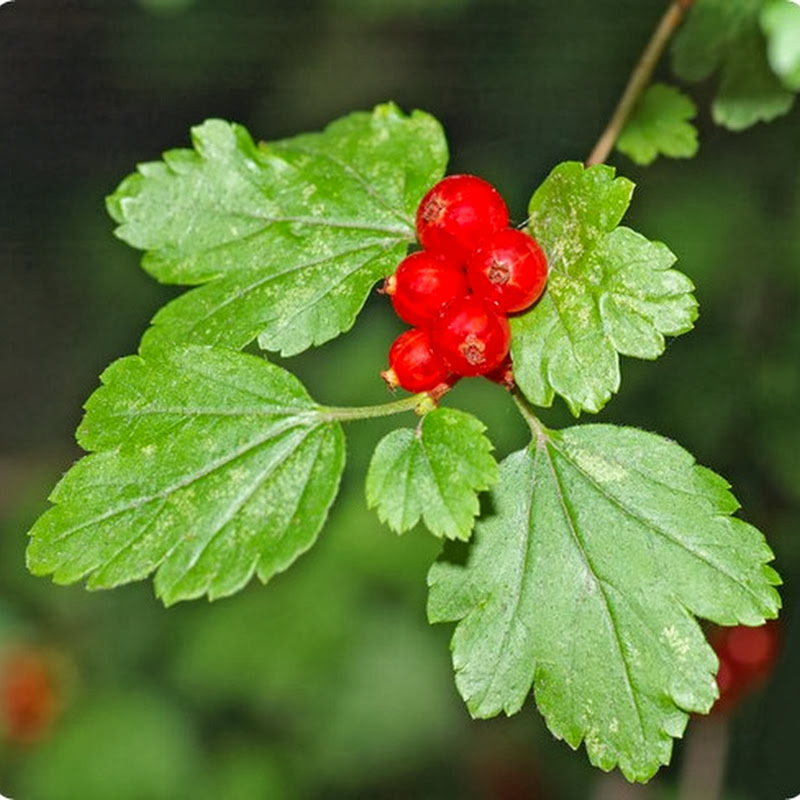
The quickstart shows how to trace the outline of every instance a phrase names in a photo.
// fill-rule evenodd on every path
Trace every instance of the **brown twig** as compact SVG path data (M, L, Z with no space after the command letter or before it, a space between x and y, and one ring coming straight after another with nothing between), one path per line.
M679 779L678 800L720 800L723 789L728 748L729 730L728 721L724 714L712 714L711 716L692 719L685 741L682 765Z
M587 166L605 162L641 94L649 83L653 72L667 44L678 28L694 0L673 0L660 21L631 75L627 85L611 118L586 161Z

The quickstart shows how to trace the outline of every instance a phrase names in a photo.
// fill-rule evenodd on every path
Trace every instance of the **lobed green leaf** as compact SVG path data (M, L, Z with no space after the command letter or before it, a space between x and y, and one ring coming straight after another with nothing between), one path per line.
M760 121L769 121L788 112L794 101L793 94L787 90L771 68L767 56L767 44L760 27L759 19L765 0L696 0L673 44L673 68L677 76L688 81L702 81L719 70L719 86L712 107L712 115L716 123L732 130L742 130Z
M492 445L484 435L485 426L473 416L455 409L439 408L424 415L416 429L398 429L385 436L378 445L371 461L366 480L367 506L377 508L379 518L399 534L410 529L422 518L428 529L436 536L464 540L468 539L480 509L477 493L491 487L497 479L497 464L491 454Z
M615 144L618 150L628 156L637 164L648 165L660 155L676 158L691 158L697 153L697 129L689 122L696 114L696 108L691 99L674 87L662 84L652 84L643 94Z
M772 71L779 77L786 88L795 92L800 91L800 5L790 0L767 0L761 11L760 18L761 29L767 38L767 56Z
M241 348L257 337L262 348L291 355L334 338L352 326L374 283L392 271L414 239L414 210L425 191L443 174L448 151L439 122L421 111L405 116L389 104L339 119L323 131L257 146L242 126L212 119L192 129L193 149L165 152L163 161L140 165L137 172L124 180L107 202L109 213L120 224L115 233L133 247L144 250L143 267L161 282L200 286L172 301L157 314L143 344L145 351L174 343L210 344Z
M541 431L529 449L510 455L500 466L500 481L491 494L494 513L478 520L470 545L449 546L429 573L429 617L432 622L458 621L451 645L457 685L473 717L486 717L519 711L531 689L551 731L577 749L582 740L592 763L608 771L617 765L630 780L647 781L670 757L673 737L681 736L690 712L707 712L718 695L714 680L718 662L694 616L725 624L757 625L778 613L777 574L766 564L773 556L758 530L731 515L739 507L723 478L695 464L690 454L669 440L639 430L589 424L556 432Z
M155 574L156 593L168 604L206 594L212 599L239 591L255 573L264 582L287 567L314 543L336 493L344 463L344 438L340 425L327 420L293 375L257 357L209 347L187 346L118 360L102 374L103 385L90 397L78 435L82 447L96 451L72 466L49 498L56 504L34 524L26 558L33 574L53 574L57 583L70 583L87 577L89 588L107 588Z
M613 168L601 164L587 169L575 161L558 165L534 194L530 204L529 230L546 252L549 264L548 288L540 301L528 312L511 320L513 359L516 383L531 402L548 407L556 394L562 396L576 416L583 410L598 412L620 386L619 354L654 360L665 350L664 335L677 335L691 329L697 313L690 280L672 267L675 257L663 243L652 242L628 228L617 227L628 205L634 185L625 178L615 178Z

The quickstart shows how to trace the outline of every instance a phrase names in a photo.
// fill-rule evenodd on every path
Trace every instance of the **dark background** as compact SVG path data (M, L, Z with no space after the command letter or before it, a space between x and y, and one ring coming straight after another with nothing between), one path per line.
M157 285L138 268L138 255L115 240L102 200L136 164L188 143L188 127L212 116L239 121L267 141L320 127L337 116L391 99L405 109L424 108L443 121L451 146L450 172L474 171L497 184L519 222L531 193L558 160L586 158L664 5L651 1L529 0L18 0L0 7L0 652L22 646L43 653L58 686L62 712L42 740L24 747L0 736L0 792L21 800L348 797L587 798L609 790L605 778L547 733L532 703L514 719L471 723L453 686L445 627L425 623L425 573L438 545L421 530L398 539L363 508L363 474L381 424L348 428L349 464L340 498L318 545L286 575L213 605L198 601L163 610L146 584L95 594L29 577L24 568L25 534L58 477L79 454L72 435L99 372L114 358L133 352L150 317L175 291ZM640 185L626 223L673 248L696 287L702 313L695 332L673 341L656 364L623 360L623 390L599 418L636 425L674 438L731 481L748 519L766 532L784 579L784 654L769 685L731 714L727 797L772 799L800 793L797 757L800 651L796 606L800 511L800 314L800 112L736 135L715 128L708 118L713 83L691 89L700 106L701 154L691 162L661 160L644 171L620 155L610 161ZM380 299L371 301L352 334L291 362L316 399L330 403L379 403L386 393L377 375L397 326ZM503 392L475 380L457 391L460 406L479 411L501 456L522 445L524 433ZM673 797L684 752L678 743L674 764L638 797ZM570 423L559 406L542 416L553 425Z

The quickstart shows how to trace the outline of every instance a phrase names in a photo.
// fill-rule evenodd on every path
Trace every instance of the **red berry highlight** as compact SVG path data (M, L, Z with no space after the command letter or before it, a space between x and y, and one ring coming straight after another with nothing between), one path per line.
M389 349L389 368L380 374L392 390L399 386L411 392L431 391L448 379L449 371L442 359L432 348L429 333L422 328L415 328L401 333Z
M456 262L444 255L425 251L419 251L408 256L401 262L393 275L386 279L384 286L384 292L389 295L395 311L400 318L409 324L414 326L429 323L448 302L469 292L465 270Z
M473 175L460 174L447 177L435 184L423 198L417 210L416 225L418 240L425 249L450 253L455 257L464 260L491 234L508 226L509 216L507 207L502 197L490 183Z
M499 367L508 353L510 342L510 328L507 320L492 304L473 295L456 299L448 304L433 323L431 330L431 340L435 350L450 369L461 377L484 375Z
M493 234L472 254L467 263L467 278L474 293L491 301L504 313L519 312L531 306L543 293L547 280L547 262L545 254L534 239L524 232L513 229L504 229Z

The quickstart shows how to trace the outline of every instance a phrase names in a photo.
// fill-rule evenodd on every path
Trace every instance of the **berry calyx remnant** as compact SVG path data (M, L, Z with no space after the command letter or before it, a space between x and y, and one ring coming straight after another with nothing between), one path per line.
M448 304L434 321L431 330L431 344L450 370L463 377L484 375L499 367L508 354L510 343L510 328L506 317L488 302L474 295L467 295Z
M434 185L423 198L418 207L416 215L416 227L418 240L424 249L447 253L465 261L474 250L491 234L509 226L509 213L504 200L497 190L488 182L476 176L461 174L446 177Z
M467 278L474 293L491 301L504 313L512 313L524 310L533 304L543 293L547 280L547 260L542 250L532 237L519 230L507 228L494 233L471 255L467 263Z
M446 304L457 297L467 294L468 288L466 274L460 264L445 255L422 250L411 254L401 261L393 275L386 279L383 290L389 296L395 311L402 320L413 326L429 323Z
M389 351L389 368L380 374L391 390L399 386L411 392L432 391L447 380L449 371L440 355L434 351L428 331L421 328L413 328L397 336Z
M516 387L516 383L514 378L513 367L510 355L508 353L499 366L484 375L484 377L501 386L511 393Z

